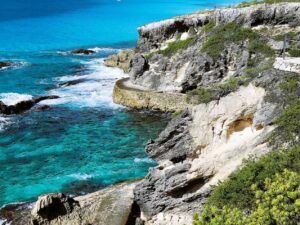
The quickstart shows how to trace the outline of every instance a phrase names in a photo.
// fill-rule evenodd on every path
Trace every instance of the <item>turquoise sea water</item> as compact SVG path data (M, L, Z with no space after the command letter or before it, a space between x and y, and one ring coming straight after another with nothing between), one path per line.
M137 27L146 23L194 11L200 9L237 3L233 1L180 0L55 0L0 0L0 61L9 60L18 63L15 68L0 70L0 99L7 104L12 104L32 96L53 94L61 96L61 99L41 102L40 105L49 105L50 109L42 112L35 110L16 116L0 116L0 207L7 203L33 200L40 194L57 191L73 194L82 194L121 181L143 177L154 163L148 159L144 150L144 146L148 139L156 137L166 124L168 119L163 116L134 112L113 103L111 97L112 88L115 80L125 76L120 70L103 67L103 58L123 48L134 47L137 39ZM79 47L93 48L98 52L91 56L71 56L68 51ZM60 83L77 80L75 85L65 87Z

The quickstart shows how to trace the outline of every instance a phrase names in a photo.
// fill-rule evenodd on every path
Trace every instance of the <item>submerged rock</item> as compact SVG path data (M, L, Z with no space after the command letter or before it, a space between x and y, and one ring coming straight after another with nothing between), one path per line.
M28 100L22 101L14 105L5 105L1 100L0 103L0 114L10 115L13 114L19 114L24 112L32 108L33 106L42 101L52 99L56 99L60 97L58 96L52 95L54 96L42 96L36 97L30 100Z
M81 54L88 55L96 53L95 51L89 49L85 49L81 48L82 49L77 49L70 52L73 54Z

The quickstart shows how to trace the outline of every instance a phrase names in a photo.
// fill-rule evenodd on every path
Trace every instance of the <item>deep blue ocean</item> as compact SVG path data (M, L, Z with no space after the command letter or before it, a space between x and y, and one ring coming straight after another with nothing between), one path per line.
M168 117L132 111L113 103L111 96L113 85L116 79L127 76L117 69L108 68L103 65L103 58L124 48L134 48L137 38L137 27L147 23L195 11L201 9L218 7L236 3L239 1L219 0L0 0L0 61L8 60L17 63L14 68L0 70L0 100L7 104L14 104L22 100L31 98L38 95L59 95L60 99L41 102L40 105L50 105L49 109L43 112L33 109L19 116L0 116L0 207L9 203L35 200L37 196L44 193L61 191L70 194L83 194L122 181L136 179L144 176L150 167L155 165L144 152L144 146L148 139L155 138L166 125ZM95 49L97 53L90 56L73 56L67 51L81 47ZM75 80L79 82L71 86L61 86L62 83Z

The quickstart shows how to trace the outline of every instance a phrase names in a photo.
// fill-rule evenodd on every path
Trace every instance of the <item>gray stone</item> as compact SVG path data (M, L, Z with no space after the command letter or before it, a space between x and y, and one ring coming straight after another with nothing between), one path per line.
M135 79L141 76L149 67L148 62L146 58L140 54L137 54L131 59L130 63L130 67L129 71L130 75L133 79Z

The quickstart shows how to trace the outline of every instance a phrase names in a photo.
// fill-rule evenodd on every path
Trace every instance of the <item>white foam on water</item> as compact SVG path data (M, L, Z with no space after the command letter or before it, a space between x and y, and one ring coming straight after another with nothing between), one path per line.
M102 52L113 53L117 53L121 50L119 49L111 48L99 47L95 47L93 48L88 48L88 50L91 50L97 52L95 53Z
M53 105L60 104L65 104L80 107L107 107L116 108L120 106L113 103L112 98L112 93L114 84L116 80L127 76L123 71L117 68L106 67L103 62L104 59L94 59L90 61L86 61L80 62L85 65L90 72L84 75L66 76L60 77L55 80L62 81L68 81L82 79L87 79L87 81L81 82L77 84L58 88L50 91L48 95L57 95L61 97L59 99L43 101L43 104Z
M154 161L149 158L135 158L134 161L136 163L153 163Z
M78 180L87 180L95 176L93 176L93 175L81 173L75 173L77 174L73 174L69 175L69 176Z
M4 130L8 125L12 123L11 119L10 118L2 117L0 115L0 132Z
M19 102L23 101L30 100L32 99L32 95L25 94L13 93L1 93L0 96L0 102L1 100L4 104L9 105L14 105L18 103Z

